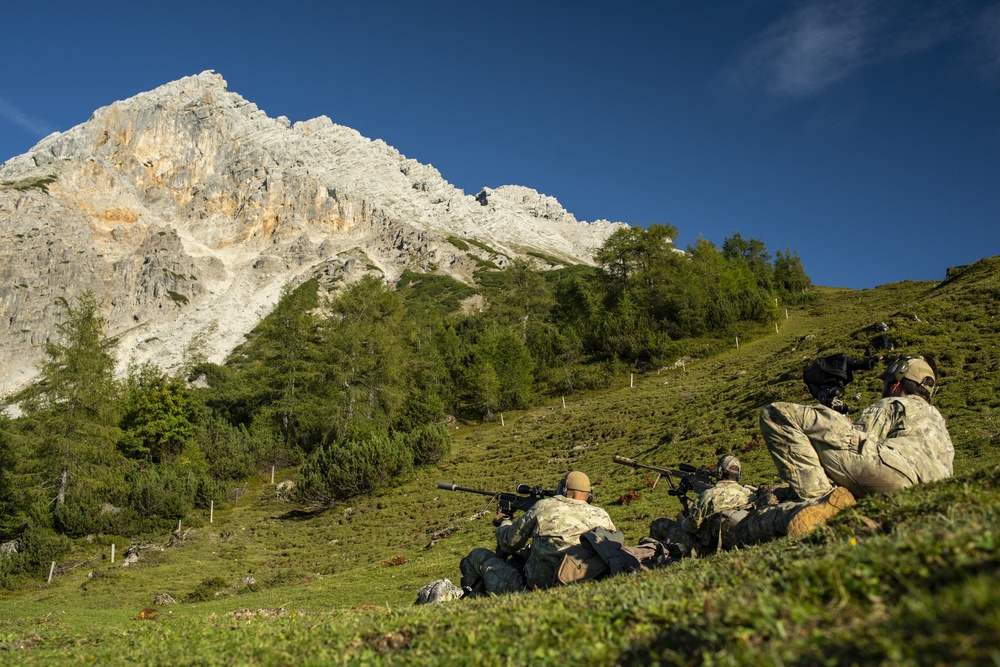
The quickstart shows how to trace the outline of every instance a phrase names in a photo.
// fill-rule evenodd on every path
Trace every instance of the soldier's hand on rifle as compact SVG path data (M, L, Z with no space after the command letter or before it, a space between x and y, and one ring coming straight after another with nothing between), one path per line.
M498 527L502 525L504 521L508 521L513 518L505 513L501 512L494 517L493 522L494 527Z

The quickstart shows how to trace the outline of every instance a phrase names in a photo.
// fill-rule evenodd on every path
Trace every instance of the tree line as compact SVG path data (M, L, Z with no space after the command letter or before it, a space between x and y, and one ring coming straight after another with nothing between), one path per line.
M483 268L472 286L440 275L405 272L393 286L370 274L346 286L314 279L284 290L276 306L222 365L203 362L172 376L151 365L131 365L121 379L115 377L114 341L106 336L96 300L88 295L64 306L60 343L49 343L38 382L12 398L21 414L16 418L0 416L0 540L17 540L17 553L0 558L0 586L68 549L69 538L101 533L131 536L163 531L194 508L225 500L229 488L271 466L298 466L297 500L318 506L369 492L418 465L432 464L450 452L448 425L454 418L491 419L500 411L527 408L545 396L609 386L624 373L688 356L711 354L734 334L748 336L777 318L776 300L788 305L808 299L810 282L795 252L769 254L763 242L735 234L718 247L702 238L681 253L674 245L675 227L654 224L647 228L621 228L611 235L595 255L596 265L546 270L516 258L504 272Z

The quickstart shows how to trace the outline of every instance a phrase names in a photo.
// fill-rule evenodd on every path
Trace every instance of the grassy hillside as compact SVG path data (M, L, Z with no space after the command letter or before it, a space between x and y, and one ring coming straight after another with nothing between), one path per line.
M582 664L1000 664L1000 590L997 586L1000 443L1000 257L954 272L945 283L904 282L864 291L822 289L815 303L782 311L777 332L705 359L621 379L609 390L572 394L538 409L503 415L502 423L452 425L453 453L438 465L421 469L399 486L313 515L279 497L267 474L216 510L212 524L205 511L188 516L177 535L150 536L137 564L119 567L127 542L109 535L80 541L46 584L47 570L28 588L0 593L0 662L20 665L128 661L139 664L561 664L574 660ZM440 577L459 580L458 561L471 547L492 545L490 517L475 519L486 498L436 489L439 480L507 492L520 482L552 487L566 470L577 467L591 474L597 498L632 544L645 534L652 519L677 513L678 503L646 475L610 462L616 452L648 463L711 465L721 453L734 452L744 461L745 482L763 484L778 479L756 427L757 410L772 400L810 401L800 378L804 361L832 352L891 354L881 347L889 335L893 353L929 353L938 358L941 386L936 403L947 419L957 450L956 479L903 492L888 499L866 499L807 540L786 540L679 564L651 573L550 591L421 607L413 604L419 586ZM848 390L861 392L851 403L862 406L877 398L881 384L874 372L861 375ZM174 605L153 604L161 592L176 598ZM274 480L295 479L295 470L278 470ZM108 562L113 541L118 563Z

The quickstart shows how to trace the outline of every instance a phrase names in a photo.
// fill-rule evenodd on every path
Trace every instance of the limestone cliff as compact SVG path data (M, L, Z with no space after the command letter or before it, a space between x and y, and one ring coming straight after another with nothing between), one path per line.
M511 258L533 250L571 262L586 262L618 223L579 222L554 199L520 186L505 186L468 196L444 180L436 169L405 157L391 147L321 117L292 125L285 117L272 118L228 88L220 75L206 71L97 110L87 122L46 138L27 153L0 164L0 397L33 379L46 342L56 334L60 298L71 300L87 289L98 298L111 335L118 337L121 362L150 360L169 370L199 358L220 362L274 304L284 283L297 283L319 273L350 277L375 270L391 281L405 269L442 272L469 281L478 256L503 267ZM448 241L448 237L480 241L466 250Z

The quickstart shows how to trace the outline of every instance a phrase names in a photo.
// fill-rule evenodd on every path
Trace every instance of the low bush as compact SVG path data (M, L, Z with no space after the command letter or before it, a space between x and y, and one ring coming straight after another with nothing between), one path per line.
M443 424L435 424L426 426L406 434L406 441L413 454L414 465L434 464L450 454L451 442L450 434L447 427Z
M322 503L349 498L374 491L387 481L411 471L415 457L402 434L397 433L392 435L372 435L358 439L350 439L342 443L328 443L315 450L301 468L301 483L296 489L297 498L301 501Z

